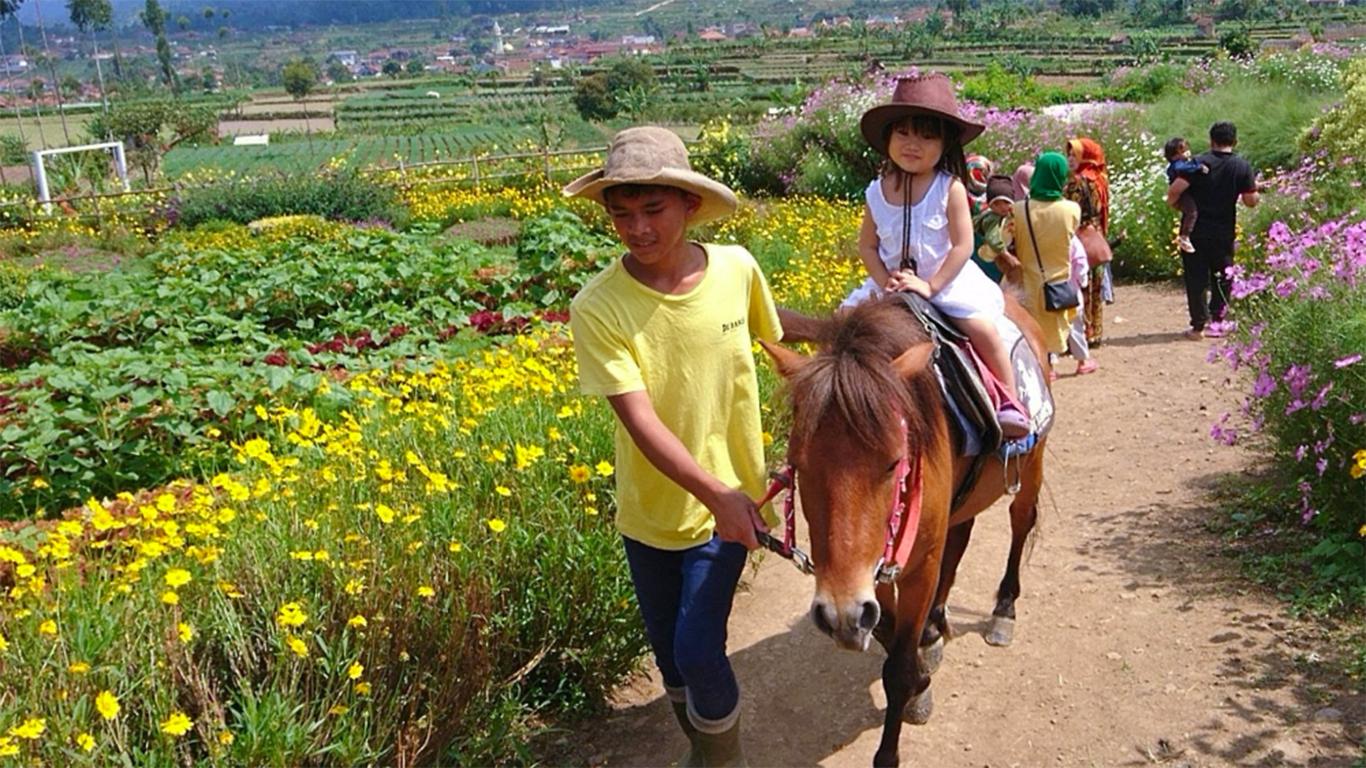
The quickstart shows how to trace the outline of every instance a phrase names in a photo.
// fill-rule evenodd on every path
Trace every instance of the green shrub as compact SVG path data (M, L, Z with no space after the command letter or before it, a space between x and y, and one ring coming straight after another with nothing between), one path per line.
M246 223L262 218L298 214L311 214L334 220L353 221L384 221L400 226L406 223L406 215L397 203L393 189L373 182L353 168L333 172L272 175L245 179L235 183L185 191L172 205L177 225L191 227L213 220Z
M1307 554L1320 588L1336 592L1345 602L1366 607L1366 551L1362 501L1366 487L1366 363L1366 222L1339 219L1294 230L1280 221L1272 225L1250 264L1238 270L1233 287L1238 334L1218 352L1237 369L1246 369L1251 391L1245 408L1277 473L1272 484L1282 491L1276 498L1291 497L1274 521L1281 525L1302 524L1316 533L1317 541ZM1239 437L1226 416L1212 429L1215 437L1231 442Z
M1310 130L1305 131L1300 143L1307 152L1323 152L1334 158L1366 158L1366 131L1362 127L1366 122L1366 56L1350 63L1343 75L1343 84L1346 90L1343 101L1316 118Z
M518 299L532 303L535 307L565 306L575 293L622 248L617 240L599 235L590 230L575 213L565 208L557 208L540 217L527 221L523 226L517 249L518 271L521 283L517 286ZM503 281L510 286L514 281Z
M1241 76L1232 78L1210 91L1201 94L1175 93L1160 98L1147 109L1146 126L1159 145L1169 137L1178 135L1186 137L1197 154L1208 147L1208 129L1215 121L1233 121L1238 127L1239 140L1238 151L1257 169L1292 167L1298 164L1300 151L1297 144L1301 135L1331 102L1333 96L1320 92L1307 92L1303 89L1286 83L1261 82L1251 77Z

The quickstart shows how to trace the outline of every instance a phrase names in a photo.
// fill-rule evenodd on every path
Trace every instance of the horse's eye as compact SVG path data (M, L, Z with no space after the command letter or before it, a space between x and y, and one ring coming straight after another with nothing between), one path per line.
M897 459L890 464L885 470L885 474L891 474L896 468L900 462L900 459Z

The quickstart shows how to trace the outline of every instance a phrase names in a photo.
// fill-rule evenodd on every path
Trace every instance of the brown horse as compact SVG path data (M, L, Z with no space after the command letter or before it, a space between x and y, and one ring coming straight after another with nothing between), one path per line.
M1001 582L988 641L1001 646L1011 642L1021 558L1037 516L1036 505L1043 479L1044 440L1007 466L997 457L991 457L957 507L950 509L955 492L968 476L971 459L960 455L963 436L949 414L931 365L934 345L898 298L865 304L829 322L819 332L826 346L810 358L777 345L763 344L788 384L793 416L788 458L797 479L797 491L810 532L816 589L810 613L815 624L841 647L864 651L875 637L889 653L881 674L888 703L882 739L873 765L898 766L898 744L903 716L923 723L932 707L927 666L918 649L940 646L949 633L945 604L976 516L1006 492L1011 479L1020 487L1010 506L1012 541L1006 572ZM901 572L887 573L885 558L898 534L888 520L913 509L914 496L920 497L918 533L905 527L914 540ZM1039 328L1012 297L1007 297L1007 315L1020 326L1048 376L1047 357Z

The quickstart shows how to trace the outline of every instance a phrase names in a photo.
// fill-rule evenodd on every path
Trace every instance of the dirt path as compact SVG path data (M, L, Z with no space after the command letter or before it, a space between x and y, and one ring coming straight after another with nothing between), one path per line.
M1181 340L1185 299L1170 287L1125 287L1107 314L1107 344L1096 354L1103 368L1095 375L1073 379L1069 362L1055 388L1060 413L1053 433L1040 536L1022 575L1024 589L1013 648L986 647L982 636L1008 548L1008 520L1002 503L980 517L949 606L957 633L933 682L937 709L929 725L905 728L901 741L902 764L942 768L1038 766L1350 766L1360 753L1366 700L1326 670L1323 632L1288 618L1282 605L1240 578L1206 525L1214 516L1208 494L1217 483L1237 480L1249 456L1214 444L1207 436L1210 423L1234 404L1234 394L1221 386L1225 369L1204 362L1210 344ZM751 765L869 766L881 731L884 699L879 678L882 654L840 652L806 618L813 584L784 561L769 557L739 596L731 622L731 653L743 691L743 713ZM611 715L561 740L579 765L665 765L685 748L656 676L643 676L621 690Z

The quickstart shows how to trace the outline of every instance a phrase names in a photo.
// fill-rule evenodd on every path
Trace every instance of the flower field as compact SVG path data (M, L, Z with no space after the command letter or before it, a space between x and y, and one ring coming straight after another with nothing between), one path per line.
M522 278L584 260L573 273L591 274L606 222L581 222L548 190L470 192L429 190L410 203L444 221L496 212L525 219L516 249L485 249L420 228L410 235L303 218L168 233L145 260L105 274L35 273L4 314L6 367L0 411L0 440L7 440L4 494L7 515L46 518L0 534L0 582L9 592L0 624L0 679L11 694L0 700L0 752L46 763L370 764L435 759L480 764L511 759L533 730L533 718L590 709L638 662L644 646L611 518L611 415L602 403L577 396L572 352L557 313L576 286ZM850 250L859 211L849 204L806 198L751 204L711 235L748 244L769 271L781 301L813 309L828 307L859 277Z

